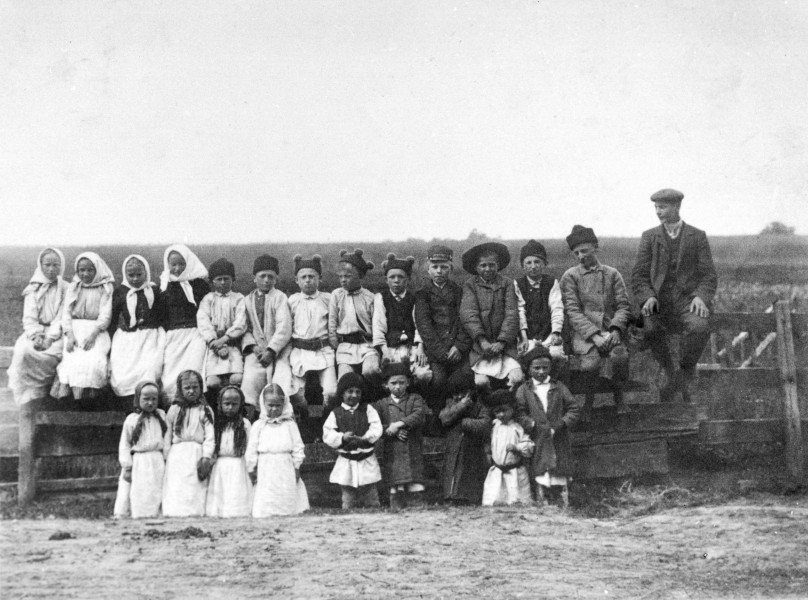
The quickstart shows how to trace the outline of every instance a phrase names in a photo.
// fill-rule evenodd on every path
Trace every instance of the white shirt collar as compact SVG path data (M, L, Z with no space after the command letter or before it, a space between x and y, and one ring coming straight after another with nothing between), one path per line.
M663 223L663 227L664 227L667 233L672 239L676 239L680 233L684 222L680 219L677 223L671 224Z

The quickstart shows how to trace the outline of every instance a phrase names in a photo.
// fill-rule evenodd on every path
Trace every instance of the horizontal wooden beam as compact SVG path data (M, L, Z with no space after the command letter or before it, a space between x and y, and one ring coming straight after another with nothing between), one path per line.
M645 474L667 474L669 470L668 457L668 448L666 440L646 440L642 441L573 448L573 456L576 466L576 477L586 479L611 478Z
M121 426L126 418L128 413L115 411L95 412L68 412L49 411L36 413L36 424L69 427L108 427Z
M778 419L746 419L744 420L716 420L700 422L699 427L698 440L700 444L713 445L736 444L783 443L785 438L785 421ZM808 420L802 420L802 428L804 432L808 432Z
M59 479L42 479L37 481L37 490L48 492L64 492L94 490L113 490L117 488L119 476L106 476L104 477ZM11 491L16 489L18 484L15 482L7 482L5 483L0 483L0 491Z

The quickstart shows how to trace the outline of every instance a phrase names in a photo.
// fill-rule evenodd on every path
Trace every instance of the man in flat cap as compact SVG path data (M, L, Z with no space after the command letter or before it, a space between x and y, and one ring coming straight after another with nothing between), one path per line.
M683 193L672 189L663 189L650 196L661 225L643 232L632 274L633 294L641 309L645 339L649 342L652 352L667 376L667 383L660 391L661 401L673 401L677 392L681 392L684 401L689 401L688 383L692 380L698 360L709 338L709 319L712 301L717 287L717 275L713 264L710 247L705 232L683 222L679 216ZM679 370L675 368L667 339L668 333L681 333L681 343Z

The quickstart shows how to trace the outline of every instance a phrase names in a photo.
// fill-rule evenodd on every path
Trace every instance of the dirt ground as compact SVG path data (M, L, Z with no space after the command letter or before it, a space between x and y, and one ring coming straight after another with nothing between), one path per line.
M715 598L808 597L808 498L804 495L786 496L755 492L718 505L694 505L686 490L671 488L645 495L647 502L608 518L594 518L575 510L564 512L556 508L446 508L437 506L394 514L385 511L343 513L337 510L317 509L307 515L266 520L161 519L138 521L102 519L8 519L0 522L0 595L4 598L115 598L119 600L153 598L454 598Z

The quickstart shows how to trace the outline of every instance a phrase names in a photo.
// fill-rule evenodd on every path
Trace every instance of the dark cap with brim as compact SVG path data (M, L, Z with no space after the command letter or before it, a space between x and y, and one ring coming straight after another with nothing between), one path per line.
M471 274L477 274L476 268L480 257L489 254L497 255L498 267L499 272L510 263L510 255L508 249L504 244L496 242L487 242L473 247L465 252L462 257L462 262L464 270Z

